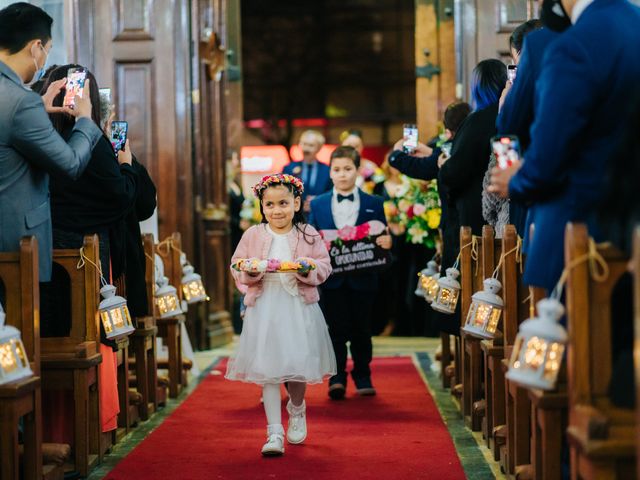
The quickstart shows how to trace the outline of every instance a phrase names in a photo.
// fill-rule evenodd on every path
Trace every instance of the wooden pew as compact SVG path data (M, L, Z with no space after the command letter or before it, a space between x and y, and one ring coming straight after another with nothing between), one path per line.
M533 314L532 299L525 301L529 296L529 290L523 286L516 262L510 261L504 261L502 268L503 299L505 306L503 313L503 356L500 367L502 371L499 375L504 379L505 403L505 426L497 425L494 429L494 456L498 454L503 471L509 476L524 477L530 474L530 420L531 408L529 398L526 390L504 378L520 323L528 318ZM517 246L518 237L515 228L511 225L507 225L504 230L502 248L503 252L508 252Z
M162 338L168 349L168 358L158 358L158 369L168 368L170 385L169 391L172 398L176 397L181 390L188 385L188 371L185 360L182 355L182 325L185 321L185 314L162 319L157 315L158 336ZM184 297L181 286L182 270L180 259L181 243L181 236L179 232L175 232L165 242L156 246L156 251L163 261L165 275L169 280L169 284L175 287L181 303Z
M479 413L473 411L474 404L482 399L482 379L483 375L482 358L479 339L461 330L462 358L462 411L466 425L474 431L480 431L482 418ZM461 250L460 273L462 291L460 299L461 305L461 327L464 326L471 303L471 297L477 290L482 290L483 270L480 266L482 262L482 238L474 237L469 227L461 227L460 238ZM472 242L477 244L476 259L472 258Z
M75 408L74 425L74 442L72 446L74 451L75 469L83 476L87 476L91 468L99 462L108 445L104 443L101 433L99 398L98 365L103 359L99 351L100 334L98 324L99 286L99 275L97 269L87 261L82 269L77 268L81 253L76 249L53 251L53 262L63 268L69 277L71 286L71 330L67 337L41 338L41 364L43 389L61 389L73 391ZM98 264L99 259L97 235L84 237L84 254L89 261Z
M483 354L484 376L484 407L485 413L482 420L482 432L488 449L493 449L493 430L496 425L503 425L505 421L504 416L504 380L500 366L503 355L502 319L501 317L496 333L496 338L489 340L482 340L480 346ZM492 276L495 269L500 260L502 249L502 239L495 239L495 232L493 228L486 225L483 229L483 269L485 278ZM514 251L505 261L515 262L517 257ZM502 274L497 277L502 283ZM500 458L494 456L495 461ZM500 292L501 297L504 292Z
M159 404L166 402L166 390L158 385L156 346L156 337L158 329L156 325L154 293L155 289L155 246L152 234L143 234L141 239L145 256L145 277L148 308L150 315L136 318L137 327L132 336L132 348L134 357L130 363L130 368L135 371L135 377L129 378L131 382L141 396L140 415L143 420L147 420L158 408Z
M633 241L633 257L632 266L634 278L634 366L636 393L636 428L637 432L636 441L636 464L637 472L640 472L640 226L637 226L634 232Z
M597 282L590 274L588 262L577 263L569 272L566 289L569 342L567 350L567 363L569 402L569 426L567 431L570 447L572 479L594 479L635 478L636 433L635 414L632 409L624 409L614 406L608 398L608 387L612 374L611 345L611 296L613 288L627 268L628 259L618 250L608 245L598 247L597 251L608 264L609 275L603 282ZM565 262L572 262L589 253L589 237L585 224L567 224L565 236Z
M0 386L0 478L4 480L23 478L27 480L42 479L43 471L41 448L42 444L40 374L39 304L38 261L37 242L34 237L24 237L20 243L20 251L13 253L0 253L0 280L4 287L5 296L4 307L6 314L6 324L19 328L33 375ZM24 452L21 470L19 458L18 426L21 416L24 420ZM63 473L58 466L58 474Z

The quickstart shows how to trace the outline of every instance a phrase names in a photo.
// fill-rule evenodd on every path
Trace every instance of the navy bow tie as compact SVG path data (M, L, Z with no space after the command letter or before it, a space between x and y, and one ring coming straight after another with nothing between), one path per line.
M352 193L348 195L337 194L337 198L338 202L342 202L344 200L348 200L353 202L355 198L353 193Z

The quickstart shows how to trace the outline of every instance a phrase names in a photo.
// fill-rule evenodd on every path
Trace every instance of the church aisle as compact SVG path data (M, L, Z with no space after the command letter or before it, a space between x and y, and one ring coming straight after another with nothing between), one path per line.
M224 361L213 368L193 393L163 423L108 474L105 479L189 479L212 478L228 479L267 478L302 478L319 479L354 476L360 478L414 479L418 478L459 479L466 478L449 433L411 356L376 358L373 363L373 377L379 393L377 397L357 397L351 390L344 402L331 402L326 395L326 385L311 386L307 397L309 437L303 446L287 445L285 456L280 458L262 458L259 453L265 428L259 388L223 379Z

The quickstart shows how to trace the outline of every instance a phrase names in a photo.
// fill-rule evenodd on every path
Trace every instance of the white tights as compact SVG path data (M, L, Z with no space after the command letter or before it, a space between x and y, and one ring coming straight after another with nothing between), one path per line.
M281 410L281 397L280 384L265 384L263 387L263 403L268 425L282 425ZM303 404L306 388L306 383L302 382L296 382L288 381L288 390L293 406L299 406Z

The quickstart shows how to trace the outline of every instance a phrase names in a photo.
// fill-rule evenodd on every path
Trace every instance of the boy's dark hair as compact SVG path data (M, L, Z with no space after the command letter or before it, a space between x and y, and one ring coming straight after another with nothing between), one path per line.
M512 33L509 40L510 47L517 51L519 53L522 51L524 40L527 35L533 31L542 28L542 22L538 19L532 19L523 23L517 27L515 29Z
M465 102L452 102L446 109L444 113L443 121L445 128L449 130L454 134L457 132L462 123L471 112L471 106Z
M12 55L22 50L30 41L38 39L46 43L52 38L51 31L53 20L45 11L40 8L25 2L19 2L10 5L0 11L0 49L6 50Z
M330 159L330 164L332 164L334 159L339 158L347 158L352 160L356 168L360 168L360 154L353 147L349 146L338 146L332 153Z

